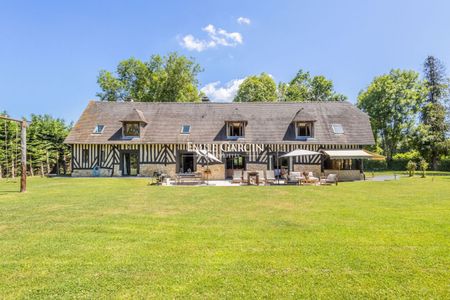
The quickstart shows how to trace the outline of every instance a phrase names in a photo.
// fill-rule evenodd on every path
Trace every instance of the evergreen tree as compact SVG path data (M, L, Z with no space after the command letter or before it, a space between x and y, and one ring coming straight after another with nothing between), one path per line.
M446 135L449 129L449 125L446 119L446 105L449 95L449 82L445 72L445 67L441 61L433 56L428 56L424 63L424 75L425 85L427 89L427 95L425 100L421 107L421 123L417 129L415 138L416 146L426 160L430 162L433 170L437 170L438 161L440 156L448 151L448 144L446 141Z

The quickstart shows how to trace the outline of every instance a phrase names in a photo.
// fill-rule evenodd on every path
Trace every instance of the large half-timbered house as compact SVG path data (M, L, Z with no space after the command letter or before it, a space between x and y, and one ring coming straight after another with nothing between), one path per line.
M374 140L368 116L348 102L260 103L213 103L209 102L191 103L97 102L91 100L64 142L71 145L72 153L72 176L151 176L158 171L173 176L177 173L201 171L206 167L197 150L206 150L222 161L208 164L211 179L221 179L229 177L235 169L260 170L284 168L288 171L311 171L322 174L339 171L341 179L359 179L362 171L361 150L364 146L373 144ZM320 152L324 154L280 159L280 155L297 149L305 149Z

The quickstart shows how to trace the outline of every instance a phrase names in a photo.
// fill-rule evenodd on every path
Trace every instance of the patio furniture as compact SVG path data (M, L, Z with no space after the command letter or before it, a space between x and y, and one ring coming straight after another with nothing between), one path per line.
M260 170L257 171L258 173L259 182L265 184L265 176L264 171Z
M322 178L320 181L320 184L323 185L329 185L333 184L338 185L337 174L329 174L326 178Z
M267 170L265 173L265 183L268 184L272 184L276 181L275 174L274 170Z
M300 184L300 180L305 177L303 176L302 176L301 172L292 172L288 175L287 179L287 183L291 183L290 184L294 183L296 184Z
M309 171L311 172L308 172L308 177L307 175L306 182L308 183L315 184L319 183L320 179L320 178L314 176L313 172Z
M234 170L233 173L232 183L241 183L242 181L242 170Z
M247 172L247 184L250 185L254 185L252 184L259 185L259 172L257 171L251 171Z
M242 176L242 182L244 183L248 183L248 171L243 171Z
M203 177L201 173L196 172L194 173L180 173L176 174L176 184L199 184L203 183Z

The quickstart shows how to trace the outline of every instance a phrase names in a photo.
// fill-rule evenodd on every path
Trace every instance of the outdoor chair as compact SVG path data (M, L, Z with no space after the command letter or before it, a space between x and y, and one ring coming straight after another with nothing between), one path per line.
M269 170L265 171L265 183L267 184L271 184L275 182L276 178L275 179L275 174L274 170Z
M261 184L265 184L265 178L264 171L260 170L258 171L256 172L258 172L259 182Z
M244 183L248 183L248 173L247 171L243 171L242 176L242 182Z
M336 184L337 186L337 174L329 174L327 177L320 180L320 184L323 185L327 185Z
M319 178L314 176L313 172L309 172L308 174L308 178L307 178L310 183L318 183L320 179Z
M292 183L299 184L300 180L300 179L304 178L301 173L302 172L291 172L288 176L287 181L288 183Z
M232 183L241 183L243 178L242 177L242 170L234 170L233 172L233 176Z

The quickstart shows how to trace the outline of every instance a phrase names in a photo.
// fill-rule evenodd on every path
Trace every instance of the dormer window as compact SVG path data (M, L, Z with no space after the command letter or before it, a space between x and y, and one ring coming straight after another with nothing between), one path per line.
M244 137L245 127L245 123L243 122L228 122L227 125L227 138L231 139L235 139L239 138Z
M103 133L104 128L105 126L101 124L97 124L94 129L93 132L95 134L99 134Z
M123 122L123 136L126 137L139 137L140 135L140 126L139 122Z
M189 134L190 132L191 126L189 125L182 125L181 128L181 134Z
M296 138L299 139L305 140L313 137L313 122L297 122L296 125Z
M334 134L344 134L344 130L342 125L340 124L332 124L332 129Z

